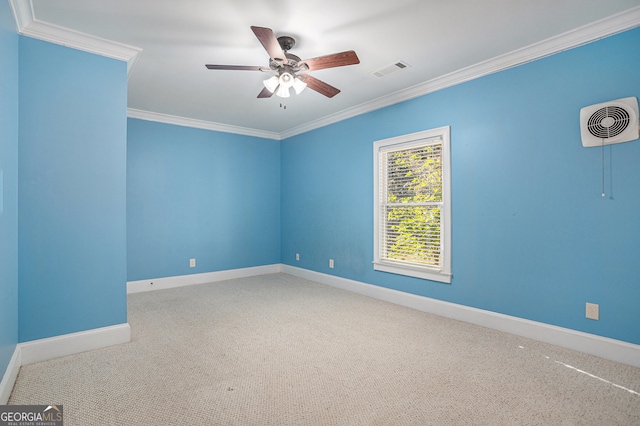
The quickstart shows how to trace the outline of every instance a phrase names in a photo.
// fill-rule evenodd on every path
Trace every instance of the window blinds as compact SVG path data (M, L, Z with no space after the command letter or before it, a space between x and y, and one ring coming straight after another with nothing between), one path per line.
M380 231L380 258L385 260L419 265L440 269L442 256L442 231L440 215L443 201L442 150L442 140L438 139L405 148L391 147L380 152L381 157L379 175L380 201L380 217L383 221Z

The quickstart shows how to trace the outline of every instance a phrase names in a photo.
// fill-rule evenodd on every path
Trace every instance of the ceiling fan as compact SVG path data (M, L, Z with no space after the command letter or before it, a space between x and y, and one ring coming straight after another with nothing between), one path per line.
M211 70L240 70L270 72L275 70L277 74L264 81L265 88L258 94L258 98L268 98L275 94L280 97L288 98L292 87L298 95L306 86L325 96L331 98L340 92L340 90L308 74L296 74L300 72L305 72L356 64L360 62L356 54L353 50L302 60L297 56L287 52L295 45L295 39L288 36L283 36L276 38L272 30L264 27L251 26L252 30L267 52L270 58L268 67L233 65L215 65L207 64L206 67Z

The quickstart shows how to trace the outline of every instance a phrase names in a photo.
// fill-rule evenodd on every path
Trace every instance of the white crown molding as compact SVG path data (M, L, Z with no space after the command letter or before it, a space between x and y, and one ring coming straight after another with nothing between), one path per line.
M638 6L542 41L479 63L470 66L374 100L336 113L291 129L281 133L281 138L284 139L398 103L415 98L472 80L530 62L604 38L631 29L640 26L640 6Z
M147 111L132 108L128 108L127 113L127 117L144 120L202 129L258 137L268 139L280 140L280 134L275 132L271 132L260 130L206 121Z
M290 129L280 133L270 132L218 123L139 110L129 109L128 117L184 126L272 139L281 140L408 100L475 79L520 65L576 47L640 26L640 5L627 10L531 45L470 66L408 88L341 111ZM110 41L37 20L34 14L32 0L9 0L14 16L18 32L23 35L128 62L129 74L142 51L138 48Z
M25 36L84 51L127 62L127 71L129 75L143 49L104 39L38 20L35 16L31 0L9 0L14 16L18 33Z
M34 21L34 13L32 3L30 0L8 0L13 13L16 24L16 28L18 33L22 33L22 30Z

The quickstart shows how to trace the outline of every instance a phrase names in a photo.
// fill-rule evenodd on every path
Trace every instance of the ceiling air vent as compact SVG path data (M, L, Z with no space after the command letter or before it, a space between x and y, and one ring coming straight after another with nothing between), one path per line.
M398 61L398 62L385 66L371 73L373 75L377 77L384 77L391 74L405 69L411 66L403 61Z

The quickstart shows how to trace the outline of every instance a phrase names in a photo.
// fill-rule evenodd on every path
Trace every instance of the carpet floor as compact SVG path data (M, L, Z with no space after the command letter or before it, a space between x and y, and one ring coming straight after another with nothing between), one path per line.
M630 366L497 331L421 312L284 274L277 274L128 295L128 319L132 332L132 342L21 367L9 404L56 404L64 406L65 426L80 425L547 425L640 425L640 369Z

